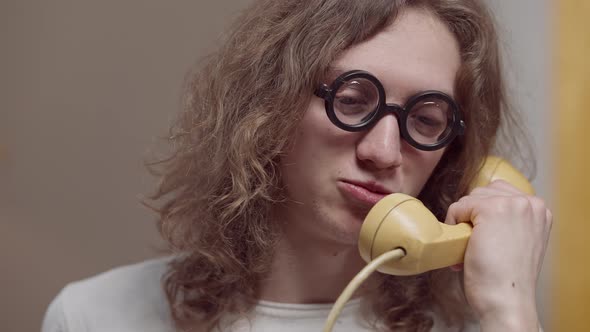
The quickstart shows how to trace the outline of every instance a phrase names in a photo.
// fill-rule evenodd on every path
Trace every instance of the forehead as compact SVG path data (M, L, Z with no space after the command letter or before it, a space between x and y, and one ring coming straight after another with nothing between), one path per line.
M347 50L336 60L332 66L333 75L349 70L358 69L369 71L381 81L385 89L389 99L403 99L418 92L426 90L438 90L453 96L455 78L460 65L460 58L458 42L445 24L432 14L424 10L414 9L407 9L400 13L394 23L370 39L354 46Z

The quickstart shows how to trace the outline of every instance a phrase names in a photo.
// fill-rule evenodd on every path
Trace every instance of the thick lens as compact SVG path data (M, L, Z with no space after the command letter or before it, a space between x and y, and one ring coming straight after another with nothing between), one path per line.
M379 103L379 93L377 87L369 80L362 78L353 78L343 83L336 92L333 104L336 117L343 123L349 125L358 125L363 123L370 119L373 114L376 110Z
M451 107L448 102L441 98L429 96L416 102L409 111L407 119L407 129L410 136L418 143L427 145L439 143L446 138L451 133L453 117L453 112Z

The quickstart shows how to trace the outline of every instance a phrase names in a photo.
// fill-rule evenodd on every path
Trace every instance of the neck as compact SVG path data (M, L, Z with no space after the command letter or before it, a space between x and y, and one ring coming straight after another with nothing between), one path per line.
M304 237L300 237L289 231L289 235L284 235L278 243L272 260L270 273L267 278L261 281L260 298L264 300L287 303L330 303L335 301L349 282L365 264L360 256L356 245L344 244L327 244Z

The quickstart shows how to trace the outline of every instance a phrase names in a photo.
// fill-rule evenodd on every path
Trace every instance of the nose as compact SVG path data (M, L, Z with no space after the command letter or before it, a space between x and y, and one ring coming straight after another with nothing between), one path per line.
M398 118L393 114L388 114L379 120L360 140L357 144L356 149L357 158L361 161L379 170L398 167L402 164L401 141L401 136L398 123Z

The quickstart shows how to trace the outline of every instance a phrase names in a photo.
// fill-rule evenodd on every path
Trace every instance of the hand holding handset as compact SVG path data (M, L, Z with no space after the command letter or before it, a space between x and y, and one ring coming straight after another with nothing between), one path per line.
M359 239L359 250L362 257L365 261L369 262L384 253L397 248L403 249L405 253L403 258L396 260L390 260L380 266L377 270L383 273L398 275L412 275L457 264L462 263L469 238L472 231L471 223L460 223L456 225L450 225L439 222L435 217L418 199L404 194L397 193L388 196L379 201L369 212L362 226ZM518 189L532 195L534 191L528 180L523 175L504 160L497 157L488 157L472 188L484 186L493 181L499 179L507 181Z
M472 225L466 222L455 225L450 225L439 222L436 218L418 199L404 194L396 193L381 199L369 212L361 228L358 247L361 255L368 264L349 283L335 303L326 321L323 332L331 331L344 305L366 278L376 270L386 274L401 275L412 275L461 263L464 259L466 247L472 232ZM488 157L471 188L484 186L495 180L505 180L524 193L533 194L534 190L526 178L506 161L496 157Z

